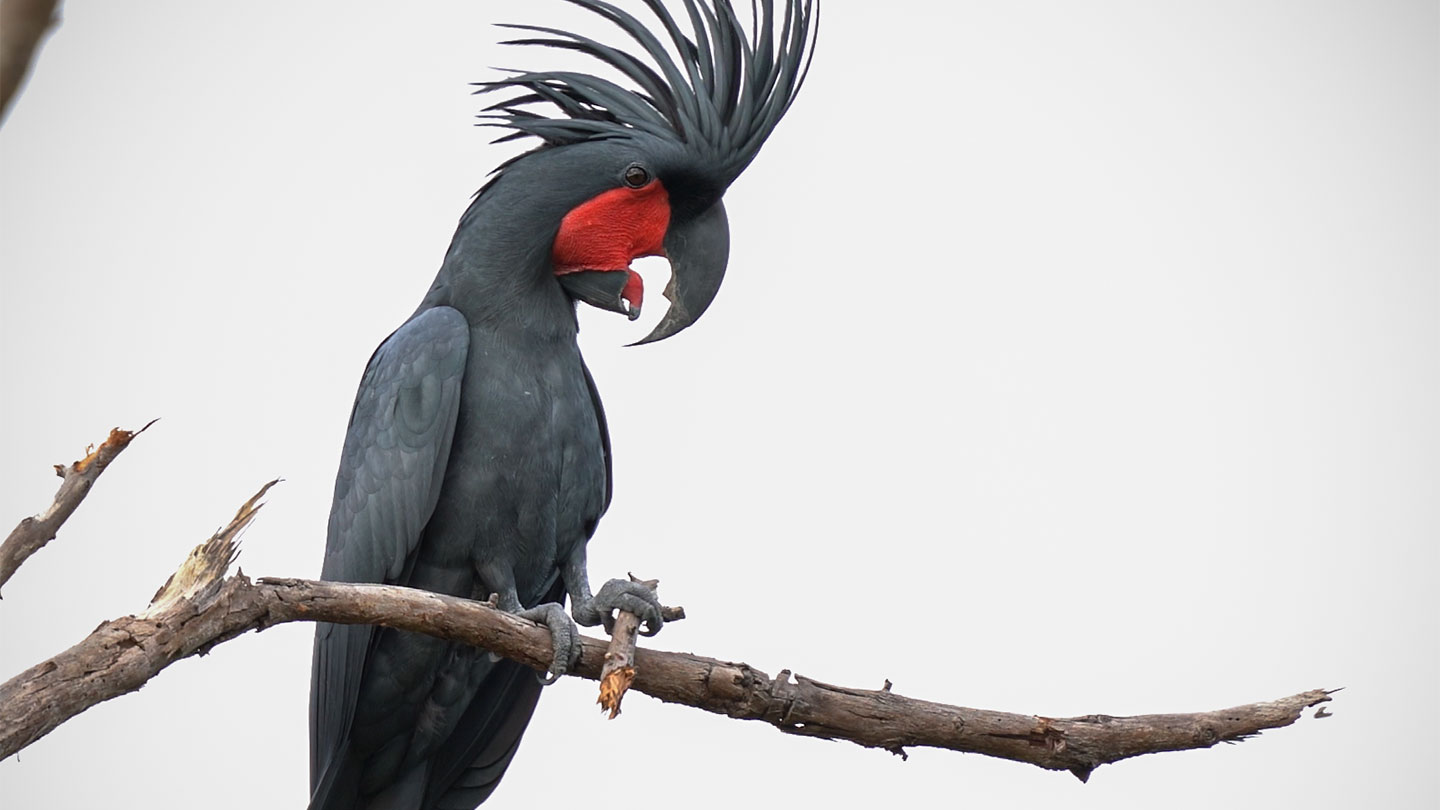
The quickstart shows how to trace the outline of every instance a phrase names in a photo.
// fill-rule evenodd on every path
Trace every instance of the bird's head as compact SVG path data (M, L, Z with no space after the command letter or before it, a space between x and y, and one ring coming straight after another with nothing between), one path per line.
M498 170L512 183L533 172L564 179L563 188L548 183L542 201L558 219L550 258L554 276L573 299L636 318L643 300L643 282L630 263L643 256L666 256L671 266L667 313L641 344L662 340L692 325L716 297L727 265L730 239L722 195L752 160L797 95L812 55L815 19L811 0L785 0L781 11L768 0L753 5L748 37L729 0L682 0L689 28L682 27L659 0L645 0L664 33L653 34L640 20L604 0L568 0L614 23L643 49L644 59L590 38L552 28L527 25L504 26L536 34L507 44L539 45L579 51L608 64L637 86L632 90L602 77L576 72L526 72L482 85L479 93L510 89L520 93L486 108L485 123L513 130L499 140L536 136L544 143ZM554 117L532 111L534 105L553 107Z

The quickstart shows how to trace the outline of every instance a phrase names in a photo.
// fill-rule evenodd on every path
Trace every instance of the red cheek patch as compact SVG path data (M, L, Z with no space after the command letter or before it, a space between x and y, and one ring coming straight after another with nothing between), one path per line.
M553 245L552 257L555 273L562 274L586 270L627 270L635 258L665 254L663 244L670 217L668 193L658 179L640 188L616 188L602 193L571 210L563 219ZM638 294L639 277L633 274L626 286L636 285Z

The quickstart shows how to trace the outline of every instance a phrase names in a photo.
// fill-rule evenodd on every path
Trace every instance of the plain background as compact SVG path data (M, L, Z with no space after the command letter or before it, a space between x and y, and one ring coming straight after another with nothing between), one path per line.
M663 596L691 614L651 643L857 686L966 705L1054 716L1206 710L1342 685L1330 719L1304 721L1237 746L1147 757L1099 769L1089 783L1004 761L920 749L900 758L631 697L616 722L598 716L592 683L568 680L550 689L493 807L575 806L633 784L629 799L656 806L1208 808L1434 808L1440 789L1433 692L1440 679L1440 15L1434 2L828 2L812 77L791 114L728 196L734 246L726 288L697 328L655 347L624 349L659 317L665 262L645 261L652 305L642 323L587 311L582 341L608 407L616 451L616 501L591 549L591 576L660 576ZM163 418L113 466L59 538L20 570L0 601L0 669L6 677L77 641L104 619L138 610L186 554L268 478L285 477L245 539L241 565L251 576L317 573L333 476L354 387L371 349L410 313L431 280L467 199L508 151L469 125L480 104L466 83L496 77L490 66L570 66L571 56L497 47L503 20L569 26L623 40L565 3L71 2L0 136L0 377L4 384L0 514L16 520L47 505L58 481L48 471L109 431ZM0 766L0 803L8 808L303 807L307 793L306 714L311 628L295 624L241 639L169 669L140 692L92 709Z

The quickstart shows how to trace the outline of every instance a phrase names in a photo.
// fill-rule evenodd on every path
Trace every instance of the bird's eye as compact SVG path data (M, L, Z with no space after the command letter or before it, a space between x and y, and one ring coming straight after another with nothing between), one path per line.
M626 184L632 188L640 188L648 184L651 178L649 171L639 164L631 164L625 171L623 177Z

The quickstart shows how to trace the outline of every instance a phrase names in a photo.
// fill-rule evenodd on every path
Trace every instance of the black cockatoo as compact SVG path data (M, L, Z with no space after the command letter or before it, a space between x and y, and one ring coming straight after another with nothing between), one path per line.
M684 0L679 20L658 0L643 0L657 22L654 32L628 11L603 0L569 0L615 25L639 46L644 58L587 37L541 26L514 25L529 37L516 41L578 51L606 63L636 87L579 72L522 72L481 87L513 95L486 110L486 123L511 130L502 140L534 136L542 144L499 167L464 214L437 276L416 312L374 351L359 386L337 476L322 575L326 580L401 584L481 600L497 593L500 607L548 623L557 641L552 676L562 673L579 649L561 603L568 595L575 622L593 627L621 607L639 614L653 633L662 624L657 597L645 587L613 579L593 595L587 580L586 545L611 500L610 444L600 398L577 345L577 301L636 317L642 304L642 282L629 265L639 256L667 256L672 268L668 312L641 344L669 337L693 324L715 296L726 268L729 235L721 196L753 158L794 99L807 72L816 25L811 0L757 0L741 19L728 0ZM362 626L319 625L315 642L311 705L312 810L474 808L492 793L516 750L543 686L533 671L473 648L408 633Z

